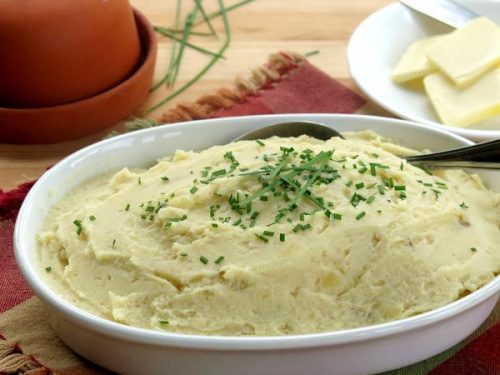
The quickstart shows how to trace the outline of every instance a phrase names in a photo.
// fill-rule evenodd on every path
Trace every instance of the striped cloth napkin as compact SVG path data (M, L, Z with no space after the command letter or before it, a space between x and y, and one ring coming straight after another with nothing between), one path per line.
M302 56L291 53L279 53L271 56L267 64L255 70L249 79L237 79L233 87L221 89L212 94L203 96L195 102L181 104L163 114L158 120L162 123L231 116L278 113L361 113L374 114L374 107L363 98L313 66ZM57 338L48 325L48 315L44 306L26 284L14 261L12 238L15 221L21 202L34 182L28 182L11 191L0 191L0 374L73 374L77 375L104 374L110 373L94 365L76 355ZM443 375L448 374L463 374L500 375L500 306L497 306L490 318L468 339L443 353L420 363L387 373L392 375L421 374Z

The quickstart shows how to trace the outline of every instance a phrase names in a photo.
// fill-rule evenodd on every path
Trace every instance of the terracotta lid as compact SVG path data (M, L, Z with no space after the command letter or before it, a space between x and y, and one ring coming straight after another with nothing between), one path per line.
M140 42L141 54L139 62L130 76L110 89L94 96L67 104L40 108L12 108L0 107L0 142L6 143L29 144L54 143L73 139L92 134L111 126L133 114L147 98L153 77L156 54L156 40L154 31L148 21L141 13L134 9L134 17Z

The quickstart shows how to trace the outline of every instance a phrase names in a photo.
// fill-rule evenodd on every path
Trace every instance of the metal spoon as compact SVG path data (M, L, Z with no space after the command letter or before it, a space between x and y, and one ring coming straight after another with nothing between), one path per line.
M433 169L448 168L469 168L500 169L500 139L469 146L433 153L407 157L403 158L412 164L422 166ZM322 140L327 140L333 137L338 137L345 139L339 132L328 126L319 123L311 122L286 122L272 125L246 133L238 137L233 141L264 139L274 136L287 137L296 137L302 135L307 135Z
M319 123L306 121L288 122L275 124L251 131L236 138L234 141L245 140L250 140L265 139L273 136L286 137L297 137L302 135L306 135L322 140L328 140L333 137L338 137L345 139L341 133L330 127Z

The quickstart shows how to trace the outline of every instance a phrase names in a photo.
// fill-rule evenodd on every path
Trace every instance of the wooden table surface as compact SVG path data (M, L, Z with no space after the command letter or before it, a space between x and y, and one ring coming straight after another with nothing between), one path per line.
M245 76L253 68L261 65L266 61L269 54L282 50L288 50L303 53L318 49L320 53L309 58L313 64L351 88L355 87L348 70L346 59L346 50L349 37L359 23L372 12L392 2L388 0L256 0L228 13L233 38L229 48L225 53L227 60L221 60L196 84L177 98L152 115L153 117L180 101L193 101L202 94L230 83L239 75ZM10 189L25 181L31 180L40 176L46 168L70 153L103 137L106 133L70 142L48 145L23 146L0 144L0 189ZM174 22L176 0L131 0L131 3L146 15L153 25L171 26ZM207 57L195 51L187 49L177 83L177 87L193 76L207 61ZM155 79L159 79L166 70L171 41L167 39L159 39L159 48L156 68ZM221 44L221 40L210 37L195 37L193 42L208 49L216 51ZM146 108L166 94L166 88L150 97L144 106ZM217 2L214 0L204 0L207 10L217 10ZM223 28L221 20L217 19L213 22L217 31L222 34ZM186 0L182 3L191 10L193 0ZM206 25L198 25L196 30L205 31ZM226 0L226 6L233 4L236 0Z

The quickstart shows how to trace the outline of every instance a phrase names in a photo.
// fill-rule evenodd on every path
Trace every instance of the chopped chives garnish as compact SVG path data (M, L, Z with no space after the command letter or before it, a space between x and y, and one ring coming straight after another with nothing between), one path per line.
M159 320L159 324L164 325L168 325L169 323L169 321L167 320Z
M311 228L311 225L309 224L298 224L293 228L293 232L297 233L297 232L309 229Z
M384 195L385 193L385 189L383 185L379 184L380 185L377 185L378 190L380 194L380 195Z
M348 187L352 186L353 185L353 181L348 181L345 185Z
M116 243L116 239L113 239L112 244L112 248L114 248Z
M431 175L432 175L432 174L428 168L424 165L420 164L421 165L416 165L416 167L417 167L424 171L426 174Z
M250 218L253 220L254 220L259 216L259 212L257 211L255 211L251 216Z
M469 249L473 252L476 252L477 250L477 248L476 247L472 247Z
M50 273L52 270L53 269L49 266L45 268L45 271L48 273Z
M394 188L395 191L402 191L406 190L406 186L404 185L395 185Z
M142 183L141 177L138 177L138 184L141 185Z
M190 193L193 194L199 189L195 186L194 186L190 189Z
M188 255L187 253L183 252L179 254L180 256L184 257Z
M462 202L459 206L464 209L470 208L466 205L466 203L465 202Z
M372 196L369 196L366 202L368 204L372 203L375 199L375 195L370 195Z
M209 212L210 216L212 219L215 215L216 210L221 206L217 205L212 205L211 207L210 205Z
M273 236L274 234L274 232L270 231L264 231L263 234L265 236Z
M264 242L266 242L266 244L269 240L268 238L264 236L259 234L255 234L256 237Z
M265 143L260 140L256 140L256 143L261 146L265 146Z
M227 173L225 169L221 169L221 170L214 171L212 174L212 177L218 177L226 174Z
M436 185L439 186L437 187L443 189L447 189L447 185L443 183L438 181L437 183L436 181Z
M281 242L284 242L285 240L285 233L280 233L279 238Z
M337 213L333 213L333 215L332 215L334 219L339 220L341 220L342 216L341 214Z
M225 258L224 256L219 256L214 262L214 263L219 264L223 262Z
M261 196L260 199L262 201L268 201L268 198L265 196Z
M238 226L241 222L241 218L238 218L233 224L233 226Z
M165 181L169 181L169 177L165 176L163 176L162 175L161 180Z
M366 201L366 198L360 194L356 193L354 193L350 200L351 205L354 207L358 206L361 201Z
M434 189L431 189L431 191L433 191L435 195L436 200L437 199L439 198L439 194L443 193L442 192L438 190Z
M97 218L93 215L89 216L89 218L90 221L95 221L96 219Z
M364 187L365 186L363 182L361 182L356 184L355 185L356 189L360 189Z
M130 203L127 203L126 207L125 205L125 211L129 211L130 207Z
M183 221L187 219L187 215L183 215L183 216L179 218L180 217L176 217L166 218L165 221L170 222L176 222Z
M363 211L356 216L356 220L359 220L365 216L367 214Z
M404 170L404 166L403 161L401 161L400 166L400 170L403 171Z
M78 236L80 235L83 229L81 220L74 220L74 224L77 228L76 232Z
M384 165L379 163L370 163L370 172L372 176L376 176L376 168L385 169L389 169L389 166Z
M207 263L208 265L208 260L205 256L201 256L199 259L202 263L206 265Z
M361 166L363 167L359 168L358 172L361 174L363 174L369 169L365 166Z
M219 227L218 226L218 224L216 223L212 223L211 226L215 228Z

